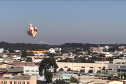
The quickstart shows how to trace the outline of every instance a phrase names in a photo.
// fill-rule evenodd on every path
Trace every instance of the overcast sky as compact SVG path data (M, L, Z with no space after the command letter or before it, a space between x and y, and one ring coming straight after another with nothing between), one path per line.
M126 1L113 1L115 0L109 1L96 1L75 1L69 0L71 1L0 1L0 29L0 41L11 42L11 43L15 42L34 43L42 43L57 44L61 44L69 42L72 43L72 42L83 43L126 43ZM38 33L36 37L37 38L33 38L27 34L27 30L29 26L29 23L31 23L38 28Z

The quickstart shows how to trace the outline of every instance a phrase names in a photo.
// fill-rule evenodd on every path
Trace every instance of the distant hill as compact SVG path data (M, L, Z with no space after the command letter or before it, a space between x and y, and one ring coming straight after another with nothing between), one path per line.
M86 44L82 43L67 43L59 45L54 45L42 44L38 44L24 43L10 43L2 41L1 43L0 41L0 48L9 49L9 48L23 50L35 50L44 49L48 49L52 48L59 47L63 49L70 48L83 48L85 50L89 49L91 47L106 46L106 45L109 46L117 46L115 47L122 46L126 46L126 44L96 44L84 43Z

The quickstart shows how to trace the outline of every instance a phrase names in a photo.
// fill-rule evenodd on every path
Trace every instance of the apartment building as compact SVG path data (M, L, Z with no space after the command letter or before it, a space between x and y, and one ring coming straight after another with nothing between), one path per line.
M58 68L57 70L59 71L61 68L65 71L67 71L68 68L72 69L70 70L81 71L82 70L86 73L97 73L98 71L103 69L104 66L106 70L107 68L108 70L108 64L104 63L76 63L68 62L70 63L66 62L68 63L62 62L57 62Z
M24 66L24 74L31 75L39 75L39 69L38 68L40 67L36 66Z
M14 61L13 64L14 67L18 67L31 66L35 66L35 63L33 62L26 62Z
M126 65L124 64L109 64L108 67L108 71L111 72L126 72Z
M29 77L31 76L26 75L22 76L23 75L19 75L13 76L9 74L4 74L0 79L0 83L7 84L37 84L37 79L33 78Z
M126 59L113 59L113 64L126 64Z

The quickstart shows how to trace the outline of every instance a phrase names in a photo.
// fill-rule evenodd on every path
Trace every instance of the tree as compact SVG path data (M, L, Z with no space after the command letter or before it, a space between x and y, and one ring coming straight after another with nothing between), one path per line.
M78 83L79 82L76 78L72 77L71 76L70 82L73 83Z
M59 79L57 79L55 84L70 84L68 83L67 83L63 80Z
M105 65L102 69L102 71L105 71Z
M57 68L58 68L58 67L54 58L45 58L45 59L41 61L39 68L39 75L42 76L44 75L45 78L47 83L51 83L52 81L52 77L53 77L52 73L55 73Z
M14 53L14 49L12 48L10 48L8 49L9 53Z
M21 57L24 58L28 55L27 54L26 50L23 50L22 53Z
M44 75L46 79L46 82L49 83L53 82L52 81L52 79L53 75L52 72L46 71L45 70Z
M68 71L72 71L69 67L67 70Z
M124 80L126 80L126 73L124 73Z
M64 69L62 68L60 68L59 71L64 71Z
M30 57L29 56L26 60L26 62L32 62L32 58Z

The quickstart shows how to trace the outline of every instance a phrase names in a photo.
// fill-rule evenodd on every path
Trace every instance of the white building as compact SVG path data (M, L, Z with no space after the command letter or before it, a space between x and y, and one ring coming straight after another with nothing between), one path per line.
M4 48L0 48L0 53L3 53L4 52Z
M113 64L126 64L126 59L113 59Z
M29 75L39 75L39 67L37 66L24 66L24 74Z
M81 71L82 70L86 73L97 73L98 71L103 69L104 66L106 70L107 68L108 70L108 64L104 63L76 63L68 62L70 63L66 62L68 63L64 62L57 62L58 68L58 70L57 71L61 69L61 68L65 71L67 71L68 67L69 68L72 70L77 71Z
M15 53L21 53L21 50L14 50Z
M0 62L3 62L5 60L2 58L0 58Z
M39 58L36 56L26 56L32 58L32 62L36 62L34 63L40 62L44 59L43 58Z
M12 59L17 60L21 60L21 57L15 57Z
M50 48L49 51L51 53L56 53L55 50L56 49Z
M44 56L46 54L42 53L34 53L35 56Z
M109 52L102 52L102 54L105 54L105 57L112 57L114 55Z

